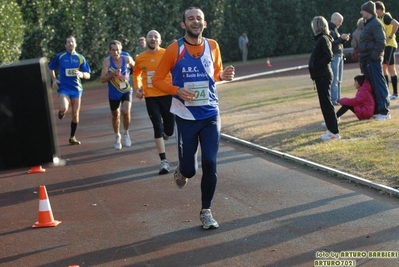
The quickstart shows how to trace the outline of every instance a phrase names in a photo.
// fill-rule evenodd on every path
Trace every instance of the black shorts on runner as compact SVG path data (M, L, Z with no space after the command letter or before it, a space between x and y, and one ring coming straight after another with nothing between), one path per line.
M130 93L126 93L120 98L122 99L117 100L109 99L110 108L112 111L116 110L120 107L120 103L126 101L132 102L132 92L128 92Z

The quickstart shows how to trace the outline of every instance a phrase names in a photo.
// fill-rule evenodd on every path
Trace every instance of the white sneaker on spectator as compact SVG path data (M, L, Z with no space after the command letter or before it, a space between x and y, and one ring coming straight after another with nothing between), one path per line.
M338 133L336 134L331 133L328 129L325 134L321 136L321 139L325 141L332 140L336 140L340 139L340 135Z
M390 100L395 100L399 98L398 95L399 94L394 94L390 96Z
M378 121L384 121L390 119L391 119L391 115L388 113L387 115L379 114L375 119Z

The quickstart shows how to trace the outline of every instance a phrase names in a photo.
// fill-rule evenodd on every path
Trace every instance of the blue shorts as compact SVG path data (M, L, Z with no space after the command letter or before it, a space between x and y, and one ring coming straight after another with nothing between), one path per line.
M65 95L71 99L77 98L81 98L82 94L82 91L73 90L69 90L62 89L58 90L58 94L62 94Z

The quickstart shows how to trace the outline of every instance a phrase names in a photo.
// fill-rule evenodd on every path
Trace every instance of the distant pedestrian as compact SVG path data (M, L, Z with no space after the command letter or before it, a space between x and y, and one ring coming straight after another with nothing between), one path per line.
M331 140L340 139L340 137L336 115L331 100L330 91L333 75L330 63L333 59L332 44L333 40L329 33L328 23L324 17L320 16L317 16L313 18L311 25L315 36L314 39L315 43L310 57L308 66L311 78L315 82L319 100L321 110L326 124L327 130L325 134L321 136L321 140Z
M79 121L81 101L83 90L81 79L90 79L90 67L84 56L76 52L77 43L74 36L67 36L65 46L67 50L57 54L48 65L50 72L50 76L52 80L52 88L57 90L58 94L59 107L59 111L58 115L59 119L63 119L68 109L70 102L71 104L72 111L71 113L72 117L69 143L72 145L81 145L80 141L76 139L75 135ZM59 78L57 79L55 71L57 70Z
M242 57L242 61L245 62L247 61L248 51L248 49L250 45L248 37L246 32L243 32L239 38L238 41L239 48L241 52Z
M385 77L383 76L382 63L386 43L384 29L382 24L376 16L376 7L374 2L368 1L361 6L361 12L362 16L365 21L363 30L362 30L359 43L359 60L362 72L370 82L373 89L376 106L374 117L379 121L383 121L391 118L389 111L390 104L389 93Z
M333 81L331 87L331 98L333 105L338 105L338 100L340 97L341 91L341 87L343 75L344 55L343 50L344 52L343 44L350 39L350 33L343 33L341 36L337 29L342 25L344 18L340 13L336 12L331 15L331 20L328 25L330 32L330 36L333 38L332 49L334 56L332 63L331 61L331 66L333 73Z
M384 50L383 69L384 76L388 85L389 85L388 72L391 79L393 89L393 93L390 98L390 100L394 100L398 99L398 84L396 66L395 57L395 53L397 48L396 33L398 29L399 25L398 21L392 17L390 13L385 11L385 7L382 1L375 1L376 8L376 12L378 16L384 27L386 38L386 45Z
M145 37L141 37L137 40L137 44L138 44L135 48L133 52L133 60L135 60L137 56L147 49L146 40L146 38Z

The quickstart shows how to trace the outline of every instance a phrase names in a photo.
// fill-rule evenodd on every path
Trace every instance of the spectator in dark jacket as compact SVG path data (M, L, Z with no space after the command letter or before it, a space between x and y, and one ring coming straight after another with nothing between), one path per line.
M373 91L371 86L369 82L364 75L358 75L354 77L354 85L357 90L357 92L354 98L342 98L338 101L342 106L337 113L337 118L340 118L346 111L350 110L355 113L356 117L360 120L370 119L373 116L375 107L375 101L373 95Z
M340 138L336 115L331 101L330 90L332 79L332 72L330 64L333 57L332 48L332 38L329 34L328 24L325 18L321 16L317 16L313 18L311 25L315 36L315 42L314 47L310 57L308 66L311 78L315 82L316 86L321 110L328 130L321 138L323 140L332 140Z
M390 119L389 109L390 103L388 87L382 70L382 61L386 42L384 30L383 26L376 16L376 7L374 2L368 1L361 6L361 13L364 20L365 20L364 27L360 36L359 47L359 60L362 72L370 82L373 88L374 95L376 106L374 113L376 120L381 121Z
M338 105L338 99L340 98L341 90L341 86L343 75L344 54L343 51L344 50L343 45L346 41L348 41L350 37L350 33L343 33L341 36L337 29L342 25L344 17L340 13L336 12L331 15L331 20L328 25L330 30L329 35L333 38L332 49L334 56L332 63L331 61L331 66L333 73L333 79L331 87L331 98L333 105Z

